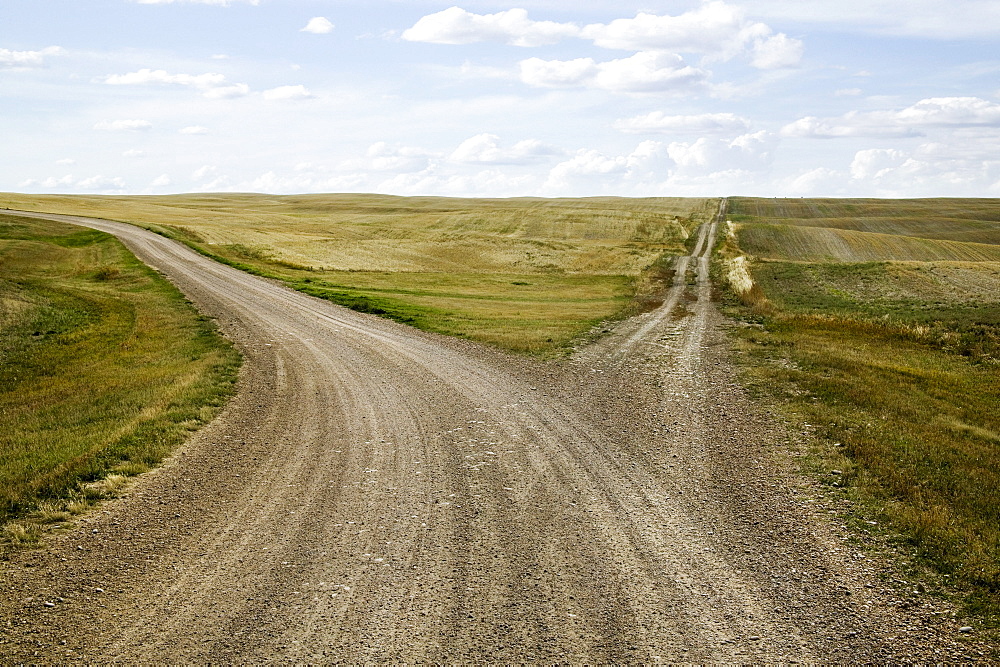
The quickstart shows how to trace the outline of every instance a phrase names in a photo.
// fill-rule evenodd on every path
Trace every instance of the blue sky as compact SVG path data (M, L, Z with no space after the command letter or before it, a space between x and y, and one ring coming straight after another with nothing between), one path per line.
M1000 196L1000 4L993 0L915 0L599 1L467 2L315 0L4 0L0 6L0 191L141 194L205 191L366 192L468 196L722 196Z

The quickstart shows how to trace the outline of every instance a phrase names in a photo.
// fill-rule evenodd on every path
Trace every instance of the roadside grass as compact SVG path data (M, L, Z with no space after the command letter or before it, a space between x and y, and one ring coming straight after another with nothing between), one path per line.
M39 196L0 194L0 205L23 209L101 217L134 223L182 241L197 250L233 266L282 281L299 290L357 310L381 315L427 330L464 337L520 353L546 357L567 353L571 342L599 322L646 309L659 288L658 275L672 257L685 252L685 242L698 225L712 218L718 200L674 198L627 199L608 197L577 199L461 199L367 195L321 195L279 196L239 194L118 197Z
M748 253L744 241L756 224L770 225L769 206L774 206L776 220L787 214L830 213L830 200L730 200L731 219L742 221L722 246L717 274L731 274L725 304L745 325L737 328L737 344L755 388L777 399L800 424L808 424L820 444L813 470L830 488L844 489L864 510L864 518L884 528L902 554L947 581L963 597L964 613L977 617L980 626L1000 628L1000 290L1000 262L790 262L798 248L774 246L778 259L734 260ZM1000 218L1000 201L988 206L978 200L948 200L943 204L954 236L984 220ZM881 530L857 518L854 527L863 534ZM749 267L750 284L738 278L738 264ZM893 201L880 202L882 212L891 211ZM911 219L902 231L912 233L916 226ZM942 215L928 204L926 215Z
M214 417L233 389L239 365L238 353L217 334L212 323L199 316L171 284L138 261L111 235L66 224L0 215L0 502L0 550L36 540L43 525L60 523L85 510L91 501L116 494L131 477L156 465L190 433Z

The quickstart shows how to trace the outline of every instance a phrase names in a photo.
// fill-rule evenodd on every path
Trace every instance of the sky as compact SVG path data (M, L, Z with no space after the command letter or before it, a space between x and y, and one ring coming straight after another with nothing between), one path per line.
M677 196L1000 197L1000 3L995 0L594 0L517 2L396 0L0 0L0 191L38 193L164 194L187 192L369 192L404 195L489 196Z

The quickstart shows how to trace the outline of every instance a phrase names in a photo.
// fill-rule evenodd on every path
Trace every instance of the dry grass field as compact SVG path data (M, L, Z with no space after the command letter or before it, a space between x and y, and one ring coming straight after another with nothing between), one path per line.
M133 223L179 238L199 250L237 266L280 279L303 291L361 310L385 315L427 329L465 337L524 353L548 355L564 350L571 340L600 320L615 317L636 307L635 295L657 287L649 284L647 270L665 255L682 254L685 242L697 225L710 219L719 200L672 198L630 199L613 198L480 200L368 195L321 195L279 196L240 194L126 197L35 196L0 194L0 207L94 216Z
M740 237L740 246L746 252L761 258L837 262L894 261L1000 261L1000 215L993 200L959 200L937 199L913 200L831 199L738 199L739 205L730 217Z
M978 615L984 624L1000 625L1000 411L1000 200L802 200L730 199L733 227L721 253L731 275L748 266L750 279L730 279L730 309L746 322L738 336L750 373L763 391L779 399L798 420L813 429L821 445L814 466L833 493L847 493L867 508L867 523L858 521L859 530L886 533L906 557L953 583L965 596L967 611Z

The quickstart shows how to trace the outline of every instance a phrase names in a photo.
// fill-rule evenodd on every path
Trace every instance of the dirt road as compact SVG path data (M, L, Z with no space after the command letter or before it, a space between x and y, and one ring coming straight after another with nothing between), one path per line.
M169 276L247 355L239 393L219 419L197 434L168 464L40 550L20 554L4 567L0 610L0 654L12 661L104 661L587 662L856 660L957 659L986 649L962 641L956 625L926 601L889 590L876 577L880 566L851 548L799 490L782 447L789 436L753 406L734 380L720 316L711 302L707 260L717 225L703 226L694 256L679 261L676 281L659 310L626 322L567 362L542 365L343 309L212 262L172 242L128 225L48 215L115 233L142 259Z

